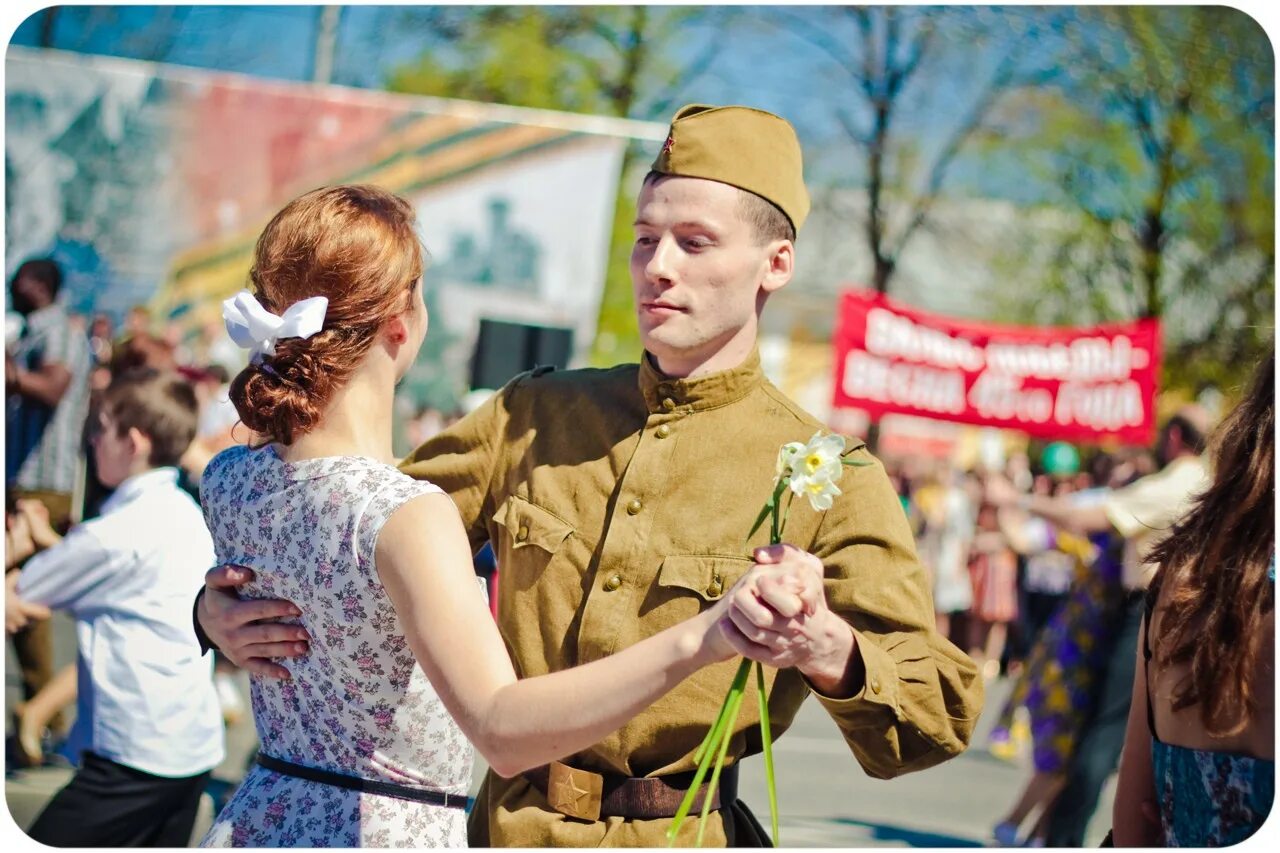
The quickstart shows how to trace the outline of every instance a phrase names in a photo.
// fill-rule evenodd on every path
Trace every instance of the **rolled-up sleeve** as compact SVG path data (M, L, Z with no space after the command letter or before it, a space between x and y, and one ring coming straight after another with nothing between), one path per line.
M812 550L824 563L828 604L853 627L866 675L862 691L845 700L814 693L839 727L855 757L870 776L888 778L933 766L965 750L983 705L984 688L973 661L936 631L929 576L916 555L907 519L883 469L865 450L857 450L847 457L874 464L848 468L840 485L844 492L822 519Z

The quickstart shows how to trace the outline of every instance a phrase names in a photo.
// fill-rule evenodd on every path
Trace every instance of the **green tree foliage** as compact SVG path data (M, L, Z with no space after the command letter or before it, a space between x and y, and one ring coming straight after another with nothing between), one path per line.
M696 50L683 50L683 40L693 27L712 26L720 11L713 8L623 6L619 7L453 7L403 12L401 26L420 27L429 35L429 47L416 59L393 71L386 84L394 91L646 120L665 120L673 108L679 87L703 73L717 54L719 39ZM639 357L641 350L635 325L628 268L637 170L653 146L628 145L617 202L597 339L590 359L603 366Z
M1274 344L1274 59L1266 34L1248 17L1228 7L1100 7L1067 11L1059 20L1061 77L1004 105L1012 137L1004 141L1042 185L1046 204L1036 216L1041 226L1008 248L1008 269L1024 286L1004 291L1003 311L1026 321L1082 323L1150 316L1162 318L1165 329L1164 385L1194 393L1207 386L1232 387L1245 380L1263 352Z
M987 10L852 6L766 12L764 22L796 35L820 60L833 83L831 103L838 123L853 146L854 157L845 161L842 173L856 177L866 196L856 227L872 261L870 286L886 293L906 247L921 230L933 225L933 209L971 143L987 132L990 115L1008 91L1044 75L1024 58L1034 33L1011 36ZM972 59L980 52L998 56L989 69ZM937 139L921 145L920 127L927 122Z

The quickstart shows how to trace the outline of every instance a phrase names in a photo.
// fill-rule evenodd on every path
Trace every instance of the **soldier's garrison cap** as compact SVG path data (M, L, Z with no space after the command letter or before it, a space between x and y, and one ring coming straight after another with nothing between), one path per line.
M764 198L780 209L798 232L810 209L810 200L804 183L801 148L794 129L787 121L772 113L744 106L716 106L693 104L681 108L672 119L668 136L662 150L651 167L653 171L669 175L707 179L729 184Z

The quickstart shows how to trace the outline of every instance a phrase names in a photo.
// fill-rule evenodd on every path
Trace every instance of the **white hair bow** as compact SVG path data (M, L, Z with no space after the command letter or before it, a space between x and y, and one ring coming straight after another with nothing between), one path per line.
M296 302L281 315L270 313L248 290L244 290L223 302L223 317L228 334L236 344L252 352L251 358L255 363L264 357L274 355L276 342L284 338L308 338L320 331L326 315L328 300L325 296L312 297Z

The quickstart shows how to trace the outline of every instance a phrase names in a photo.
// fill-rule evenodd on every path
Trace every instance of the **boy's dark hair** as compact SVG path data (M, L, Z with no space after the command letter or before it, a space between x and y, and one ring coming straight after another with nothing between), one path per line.
M195 436L198 417L198 405L194 391L190 384L176 374L147 367L125 369L115 376L104 393L103 402L121 435L134 427L151 440L152 448L148 462L153 467L175 466Z
M11 279L10 288L20 277L28 276L46 285L51 298L56 298L61 288L63 277L60 266L51 258L30 259L19 266Z

